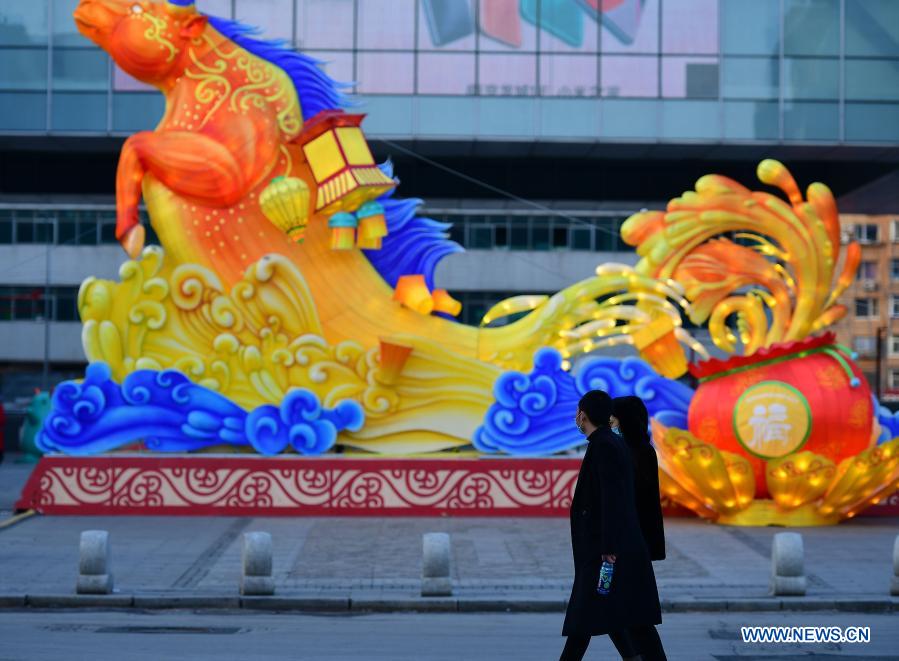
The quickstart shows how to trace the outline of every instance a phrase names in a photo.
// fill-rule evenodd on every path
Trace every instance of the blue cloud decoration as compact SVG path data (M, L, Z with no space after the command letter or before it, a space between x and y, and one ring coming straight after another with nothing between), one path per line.
M582 445L585 441L574 425L577 402L583 394L592 389L603 389L613 397L636 395L643 399L650 414L664 424L686 429L689 403L694 391L684 384L659 376L646 362L638 358L592 358L583 362L575 377L562 369L562 355L554 349L544 348L536 353L531 373L507 372L499 377L494 386L495 403L489 408L482 425L476 430L473 442L477 449L486 453L504 452L512 455L529 456L545 455Z
M364 411L359 403L347 399L329 410L323 407L315 394L305 389L290 390L279 406L263 405L248 412L225 397L193 382L178 371L138 370L127 376L121 385L113 382L108 364L97 362L88 365L84 381L64 381L54 391L51 410L37 439L37 445L43 452L59 452L74 455L90 455L109 451L142 439L148 449L163 452L185 452L218 445L249 446L261 454L276 455L291 447L302 455L321 455L333 446L340 430L360 430L364 423Z

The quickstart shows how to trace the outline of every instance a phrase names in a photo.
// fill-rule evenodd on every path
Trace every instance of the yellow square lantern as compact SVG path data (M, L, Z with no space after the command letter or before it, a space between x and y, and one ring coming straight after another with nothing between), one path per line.
M395 181L383 173L376 164L360 127L364 114L348 114L338 110L323 110L306 122L298 139L317 185L315 213L330 214L341 212L353 212L365 202L376 198L396 186Z

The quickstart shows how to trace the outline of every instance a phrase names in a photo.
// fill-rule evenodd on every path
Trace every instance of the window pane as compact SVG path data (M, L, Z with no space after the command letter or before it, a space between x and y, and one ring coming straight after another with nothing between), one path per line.
M56 294L55 307L55 320L66 322L78 321L79 317L77 309L76 296L68 292L60 292Z
M7 45L38 45L47 43L48 31L48 5L47 1L29 0L2 0L0 7L0 44ZM4 56L0 55L0 60Z
M571 248L575 250L592 250L592 229L587 227L574 227L570 229L571 244Z
M837 56L839 52L840 31L839 20L839 0L784 0L784 51L786 55L828 55Z
M73 12L79 4L79 0L51 0L53 7L53 40L54 46L66 46L93 47L92 43L78 31L73 19Z
M77 232L77 223L70 220L61 220L58 221L57 230L57 243L71 245L76 243L75 239Z
M602 56L600 61L601 69L601 83L603 96L610 97L656 97L658 93L658 58L641 56Z
M475 225L469 227L469 247L475 249L489 249L493 247L493 230L492 226L486 225Z
M414 49L414 24L415 8L413 0L366 0L358 3L358 47L364 49Z
M731 57L724 60L723 81L723 97L728 98L761 99L778 99L779 64L777 59L771 58L735 58Z
M341 83L354 83L353 62L353 53L350 51L316 51L309 54L311 56L320 61L320 65L331 78ZM354 91L355 86L344 89L345 94Z
M17 243L32 243L35 241L34 234L34 222L30 220L19 220L16 224L16 237Z
M846 0L846 56L876 56L899 57L899 3L894 0Z
M704 58L665 57L662 62L662 88L663 96L671 98L718 98L718 65L716 59Z
M231 0L196 0L197 9L201 12L207 15L231 19L232 13L231 8L232 4Z
M117 241L115 235L115 224L111 223L102 223L100 226L100 242L106 244L115 244Z
M718 0L668 0L662 4L662 45L664 53L689 54L717 54L719 46L718 23Z
M804 59L784 58L784 98L789 99L837 99L839 94L839 62L834 59Z
M523 217L513 217L511 224L510 235L510 247L514 250L527 250L529 247L527 219Z
M528 54L524 55L502 54L482 54L479 58L479 92L483 95L525 96L533 93L536 87L536 56Z
M53 86L55 90L106 91L108 86L109 68L108 58L102 51L83 49L54 49L53 56Z
M507 52L511 51L532 52L537 51L537 30L533 23L521 19L519 0L479 0L475 3L478 7L478 30L477 41L479 51L492 51ZM425 43L420 31L419 44Z
M90 219L88 220L81 220L78 224L78 234L76 238L76 243L79 245L97 245L97 224L95 220Z
M658 105L656 101L645 101L618 99L610 99L604 102L601 118L602 126L602 134L607 137L640 137L653 138L658 137Z
M53 223L50 221L36 221L34 228L34 239L36 243L46 244L47 243L51 243L53 238Z
M46 105L47 97L46 92L24 93L0 93L0 128L15 130L44 130L46 126Z
M598 72L598 59L591 55L582 56L576 55L540 55L540 75L541 95L548 96L598 96L597 80Z
M354 35L354 0L297 0L296 32L297 38L297 47L302 50L307 49L319 49L352 48Z
M0 89L21 90L39 90L46 89L47 83L47 49L0 49Z
M505 221L501 221L494 227L494 246L498 248L507 248L509 244L509 234L507 225Z
M464 95L473 93L475 82L475 58L474 54L450 53L420 53L418 57L418 94L445 94Z
M442 49L474 51L476 39L475 30L475 16L472 0L423 0L420 4L418 30L418 48L423 49Z
M590 6L590 2L580 3L563 0L522 0L520 6L523 19L533 25L540 24L540 50L544 52L569 52L573 51L596 52L599 44L599 27L596 20L591 20L590 15L595 16L595 11Z
M122 93L113 95L113 129L117 131L126 131L151 130L158 124L163 115L165 107L165 101L161 94Z
M877 266L876 262L870 261L862 261L859 266L858 274L858 278L862 280L872 280L876 278L877 274Z
M282 39L288 42L292 41L293 9L293 0L235 0L235 18L244 23L260 28L262 37L268 39Z
M8 244L12 243L12 233L13 223L11 219L3 217L5 218L0 218L0 244Z
M554 224L552 231L552 247L565 249L569 247L569 228L565 225L558 222Z
M723 51L728 54L775 55L779 50L779 0L722 0L722 9L724 13L722 20L722 33Z
M105 131L107 127L107 93L84 93L56 92L53 96L51 127L56 130L77 131Z
M899 61L893 60L846 60L845 65L846 100L878 100L899 101Z
M544 222L534 222L532 226L532 233L533 249L542 251L550 249L550 228L548 224Z
M785 139L810 140L834 140L838 138L839 131L838 108L837 103L809 103L793 102L785 104L784 115L784 135Z
M847 103L845 107L845 128L847 140L872 141L880 142L887 141L899 141L899 104Z
M729 101L724 103L724 134L726 138L741 139L769 140L778 138L779 131L778 102Z
M413 57L411 53L376 53L369 52L358 54L358 92L365 94L411 94L413 90Z
M718 104L714 102L691 101L685 100L670 100L662 103L662 136L669 138L716 138L720 136Z
M648 0L641 2L626 0L602 12L602 28L600 38L601 51L605 53L658 53L659 45L659 0ZM594 0L589 0L592 7L598 3ZM601 5L610 5L614 3L601 2Z

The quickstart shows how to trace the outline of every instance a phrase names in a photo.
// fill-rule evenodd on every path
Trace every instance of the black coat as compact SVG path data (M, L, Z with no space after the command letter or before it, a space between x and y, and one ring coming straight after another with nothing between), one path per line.
M582 462L571 506L571 532L575 571L574 583L562 631L563 635L599 635L634 626L661 623L661 612L653 569L637 516L634 488L634 470L631 455L625 441L614 434L606 427L590 434L588 448ZM611 590L608 595L597 595L596 588L603 554L616 554Z
M651 560L665 560L665 542L663 521L660 500L658 462L655 450L650 443L645 441L638 444L628 443L635 466L635 484L637 513L641 528L650 556Z

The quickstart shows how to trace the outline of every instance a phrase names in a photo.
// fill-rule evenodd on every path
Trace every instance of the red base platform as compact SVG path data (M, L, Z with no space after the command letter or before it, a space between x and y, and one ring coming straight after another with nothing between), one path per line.
M388 516L567 516L580 463L580 459L453 459L347 458L332 456L315 458L291 456L269 458L252 455L167 455L119 454L88 457L44 456L34 469L15 507L20 510L34 509L44 514L99 515L163 515L294 516L315 515ZM864 514L890 516L899 515L899 492ZM693 516L689 511L663 498L665 516Z

